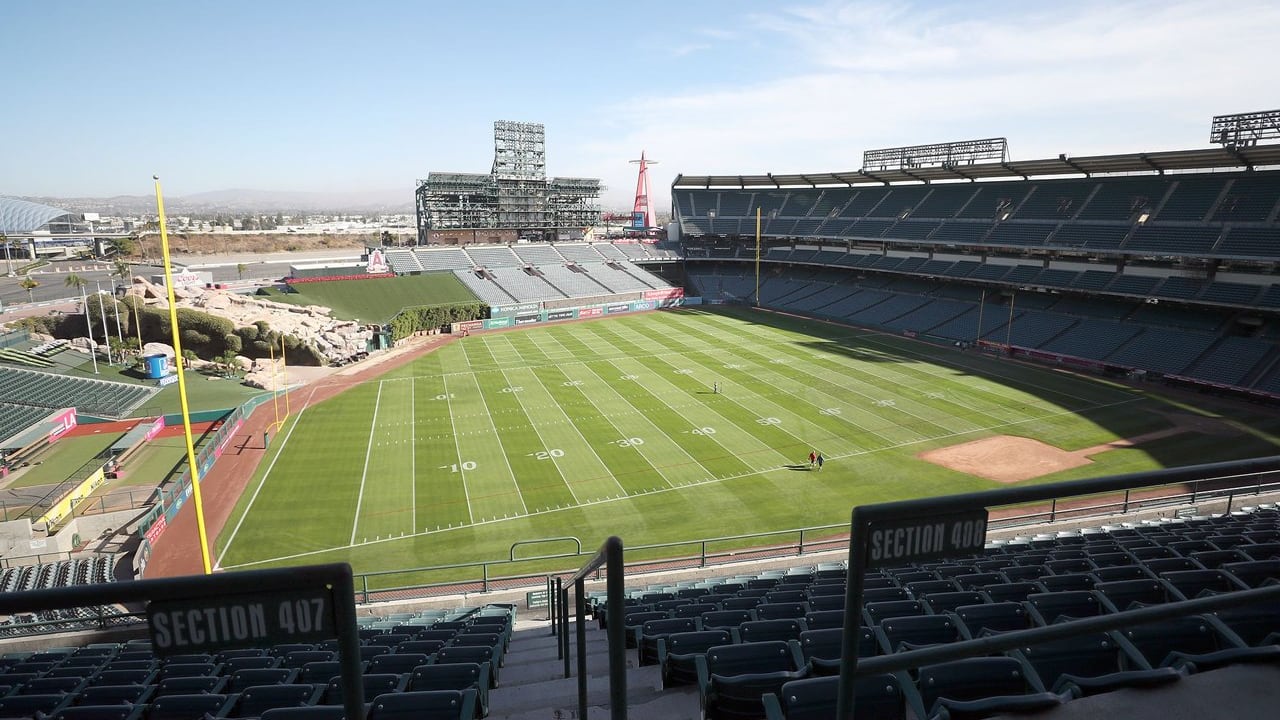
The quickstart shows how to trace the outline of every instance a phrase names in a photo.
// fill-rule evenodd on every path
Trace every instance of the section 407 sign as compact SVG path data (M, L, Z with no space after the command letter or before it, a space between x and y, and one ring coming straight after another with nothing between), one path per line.
M984 548L988 516L985 508L967 512L921 518L902 518L874 524L868 529L865 561L868 568L963 555L979 552Z
M318 590L313 592L260 593L209 597L197 600L153 601L147 606L147 619L154 651L162 657L173 654L215 651L224 649L266 646L283 643L324 641L338 636L332 593Z

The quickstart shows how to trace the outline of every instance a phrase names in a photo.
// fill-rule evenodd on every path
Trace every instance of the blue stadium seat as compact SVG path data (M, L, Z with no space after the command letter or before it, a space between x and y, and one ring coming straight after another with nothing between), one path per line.
M689 633L677 633L658 640L658 656L661 672L663 687L670 687L680 685L692 685L697 683L696 658L704 654L709 648L731 643L732 637L729 629L710 629Z
M836 716L839 677L819 677L793 680L783 684L778 693L768 693L762 697L766 720L826 720ZM910 686L910 681L899 674L876 674L857 678L854 691L854 717L869 720L904 720L912 716L907 713L908 703L904 694L904 687Z
M786 682L803 678L806 674L806 666L789 645L781 640L737 645L726 645L709 648L705 654L696 658L700 703L706 718L720 720L754 718L763 715L762 695L769 692L778 693Z
M442 690L385 694L374 698L369 707L367 720L470 720L476 716L477 692L471 689L463 690Z

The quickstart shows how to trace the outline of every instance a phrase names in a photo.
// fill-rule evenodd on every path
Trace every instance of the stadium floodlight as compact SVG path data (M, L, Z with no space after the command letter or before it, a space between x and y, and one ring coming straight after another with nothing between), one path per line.
M1280 138L1280 110L1273 110L1214 116L1212 120L1210 142L1229 147L1253 147L1261 140L1272 140Z
M1003 162L1008 161L1008 143L1005 137L991 138L869 150L863 153L863 170L882 170L926 167L930 166L953 167L972 164L978 160L997 160Z

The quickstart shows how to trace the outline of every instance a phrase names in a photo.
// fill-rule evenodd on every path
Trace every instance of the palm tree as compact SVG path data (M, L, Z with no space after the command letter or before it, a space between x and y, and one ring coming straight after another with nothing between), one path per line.
M29 298L29 302L34 302L33 297L33 292L41 283L28 275L19 283L22 288L28 292Z
M132 273L130 264L123 260L116 260L114 263L113 275L120 277L122 282L127 282Z
M243 263L238 263L236 267L239 279L243 281L243 275L246 269L246 265Z
M75 289L78 292L87 285L87 280L81 276L75 273L69 273L64 279L64 286Z

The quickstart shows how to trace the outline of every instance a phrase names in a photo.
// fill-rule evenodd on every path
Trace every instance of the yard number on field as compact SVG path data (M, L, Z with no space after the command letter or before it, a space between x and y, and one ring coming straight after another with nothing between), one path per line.
M614 442L620 447L632 447L639 446L644 444L644 439L637 437L633 437L629 438L625 438Z
M538 460L545 460L564 457L564 450L556 448L558 449L549 449L545 451L539 451L534 453L530 453L529 456L533 456Z
M475 461L464 461L459 464L443 465L438 467L441 469L450 469L452 473L458 473L460 468L463 471L472 471L476 469L477 465Z

